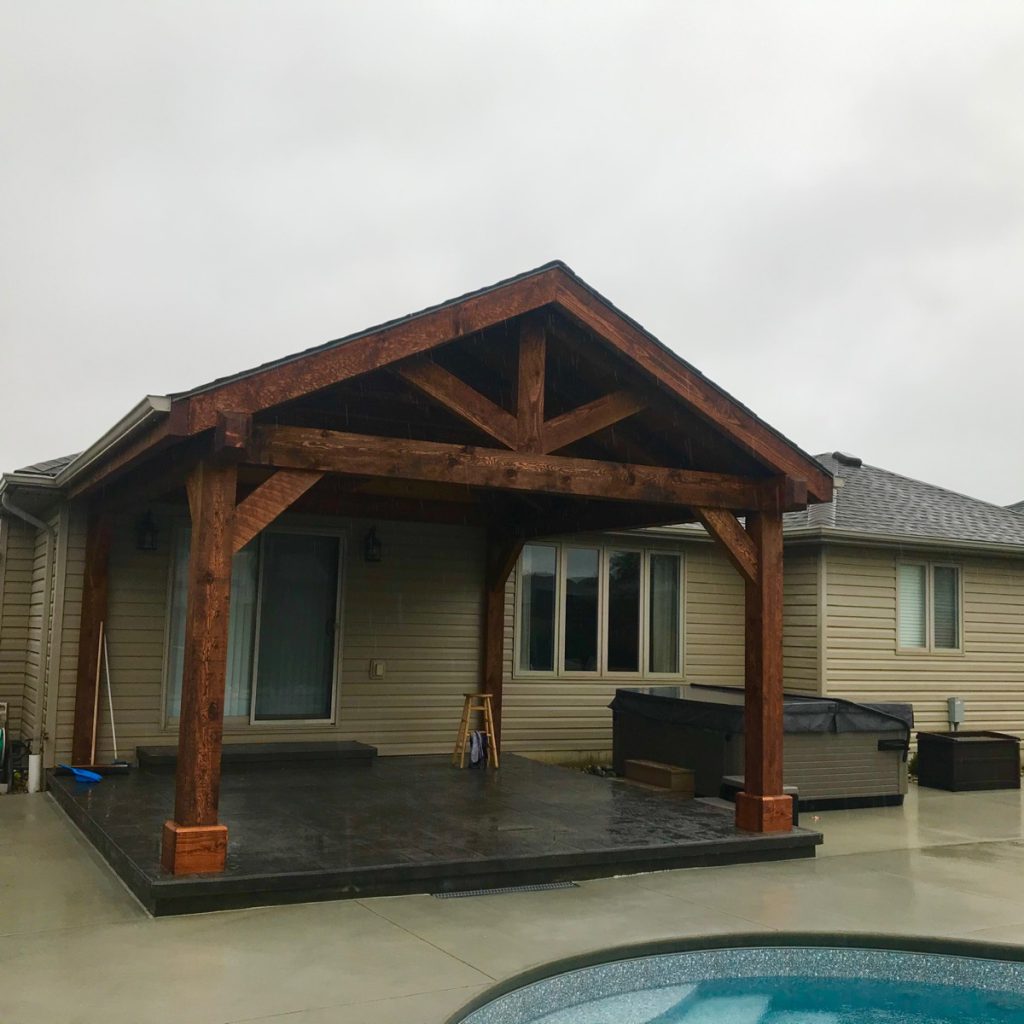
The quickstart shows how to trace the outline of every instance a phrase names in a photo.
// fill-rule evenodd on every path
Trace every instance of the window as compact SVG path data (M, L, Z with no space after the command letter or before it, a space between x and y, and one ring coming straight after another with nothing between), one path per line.
M608 674L641 676L680 676L682 669L682 559L680 554L613 547L533 544L524 547L519 566L516 660L516 672L577 676Z
M333 715L337 622L342 539L336 535L274 531L264 533L233 556L224 715L256 722L329 720ZM177 529L174 540L168 642L166 717L179 717L184 656L190 529L186 526Z
M959 651L961 647L960 605L961 579L960 569L955 566L927 563L902 563L897 566L897 588L898 648L902 650L937 651Z

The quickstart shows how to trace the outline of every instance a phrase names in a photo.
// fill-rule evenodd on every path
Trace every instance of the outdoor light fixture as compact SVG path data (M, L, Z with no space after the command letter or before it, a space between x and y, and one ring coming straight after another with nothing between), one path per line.
M158 528L152 518L151 514L148 510L145 515L136 524L136 546L139 551L153 551L157 550Z
M364 539L364 561L369 562L377 563L382 561L382 545L376 534L375 528L371 528L367 533Z

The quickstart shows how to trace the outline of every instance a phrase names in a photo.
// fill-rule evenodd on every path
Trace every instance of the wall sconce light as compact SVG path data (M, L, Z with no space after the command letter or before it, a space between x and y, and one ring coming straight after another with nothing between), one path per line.
M136 522L136 546L138 551L153 551L157 550L158 528L148 510L145 515Z
M376 534L375 528L371 528L365 536L363 545L364 551L364 560L367 562L378 563L382 561L382 545Z

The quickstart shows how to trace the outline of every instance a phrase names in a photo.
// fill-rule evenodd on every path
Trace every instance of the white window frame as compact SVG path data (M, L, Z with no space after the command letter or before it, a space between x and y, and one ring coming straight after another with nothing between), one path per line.
M920 647L902 646L900 642L900 620L901 614L898 585L896 591L896 650L899 655L919 656L923 655L952 656L962 656L965 650L963 610L964 574L962 565L953 561L918 559L899 559L896 563L897 580L900 566L916 566L923 567L925 571L925 645ZM935 646L934 590L935 568L954 569L957 573L957 637L958 643L956 647L939 647Z
M225 733L262 730L275 731L292 727L299 729L329 728L336 725L342 681L344 611L348 562L348 528L283 523L274 525L261 532L257 579L257 605L254 626L254 646L248 715L224 716ZM255 719L256 684L259 650L258 640L262 610L263 588L263 536L267 533L286 533L337 537L339 542L339 564L335 619L335 642L330 717L311 719ZM180 719L167 713L167 702L170 686L171 597L173 593L175 565L173 555L168 560L165 606L164 647L161 677L161 718L163 732L178 731ZM189 528L188 520L177 518L172 526L175 532Z
M649 680L677 682L685 678L685 556L682 551L663 546L647 547L626 541L620 544L605 542L599 543L538 541L535 545L555 549L555 594L554 637L555 653L553 670L531 670L523 665L520 639L523 628L522 610L521 561L517 566L514 609L513 678L536 680L549 679L593 680L604 679L627 681ZM565 634L567 551L574 550L596 550L598 554L598 663L595 671L566 670L563 639ZM630 552L641 554L641 585L639 616L640 668L637 672L609 671L607 618L609 607L609 572L611 552ZM678 570L679 617L677 671L668 673L651 672L649 668L650 613L649 598L651 556L660 554L676 558Z

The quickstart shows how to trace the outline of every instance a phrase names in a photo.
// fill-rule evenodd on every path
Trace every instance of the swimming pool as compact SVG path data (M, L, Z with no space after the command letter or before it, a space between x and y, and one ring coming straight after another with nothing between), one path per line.
M568 970L506 991L456 1019L466 1024L1024 1024L1024 963L982 956L910 952L900 950L794 945L696 950L631 957Z

